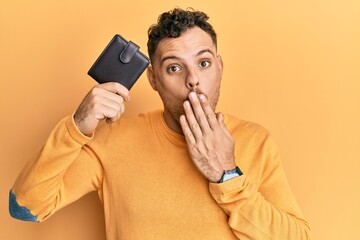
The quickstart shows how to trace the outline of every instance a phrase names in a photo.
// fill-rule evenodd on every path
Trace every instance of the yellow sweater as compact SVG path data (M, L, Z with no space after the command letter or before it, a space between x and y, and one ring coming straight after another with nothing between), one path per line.
M104 206L107 240L143 240L196 239L213 240L242 239L310 239L309 226L305 221L287 182L276 147L268 132L258 125L226 115L225 122L235 141L235 153L236 161L244 175L219 184L209 183L194 166L188 154L184 137L170 130L163 119L162 111L155 111L132 118L123 118L114 124L102 124L90 139L78 131L71 115L55 127L41 152L27 164L10 192L10 213L21 220L43 221L60 209L91 191L97 191Z

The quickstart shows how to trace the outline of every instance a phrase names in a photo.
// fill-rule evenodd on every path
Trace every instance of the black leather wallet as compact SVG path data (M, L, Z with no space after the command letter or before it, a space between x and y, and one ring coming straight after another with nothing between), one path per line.
M139 47L134 43L130 41L126 41L122 36L116 34L109 43L87 73L99 83L114 82L118 82L130 90L134 84L150 63L149 59L142 53L139 51Z

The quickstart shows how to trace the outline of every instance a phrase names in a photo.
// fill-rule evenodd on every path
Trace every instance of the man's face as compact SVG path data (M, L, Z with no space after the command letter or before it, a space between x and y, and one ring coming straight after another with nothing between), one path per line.
M178 132L181 132L179 124L179 117L184 114L183 105L184 101L188 98L188 94L192 91L206 95L214 111L218 102L223 65L221 57L216 55L216 48L209 34L196 26L184 32L179 38L165 38L160 41L154 55L154 59L152 67L147 72L150 83L154 90L158 91L164 105L164 116L169 127Z

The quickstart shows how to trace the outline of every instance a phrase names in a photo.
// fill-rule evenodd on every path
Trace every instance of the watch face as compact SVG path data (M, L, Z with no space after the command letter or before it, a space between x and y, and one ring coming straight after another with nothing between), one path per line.
M243 175L243 174L239 168L240 167L237 167L233 170L225 171L220 181L219 182L221 183L236 177Z
M225 173L223 177L223 181L226 181L236 177L240 176L239 172L238 174L236 170L233 171Z

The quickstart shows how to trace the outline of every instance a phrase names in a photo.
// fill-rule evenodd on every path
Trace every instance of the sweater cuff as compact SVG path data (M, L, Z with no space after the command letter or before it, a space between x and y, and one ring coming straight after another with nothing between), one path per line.
M242 191L245 188L246 184L246 176L245 174L238 177L229 180L219 184L217 183L209 183L209 190L214 199L219 203L227 202L226 200L227 196L230 196L235 195Z
M75 123L73 115L71 115L65 120L65 124L68 131L71 137L76 141L82 145L84 145L93 139L94 135L94 133L91 134L91 136L87 136L82 133L78 128Z

